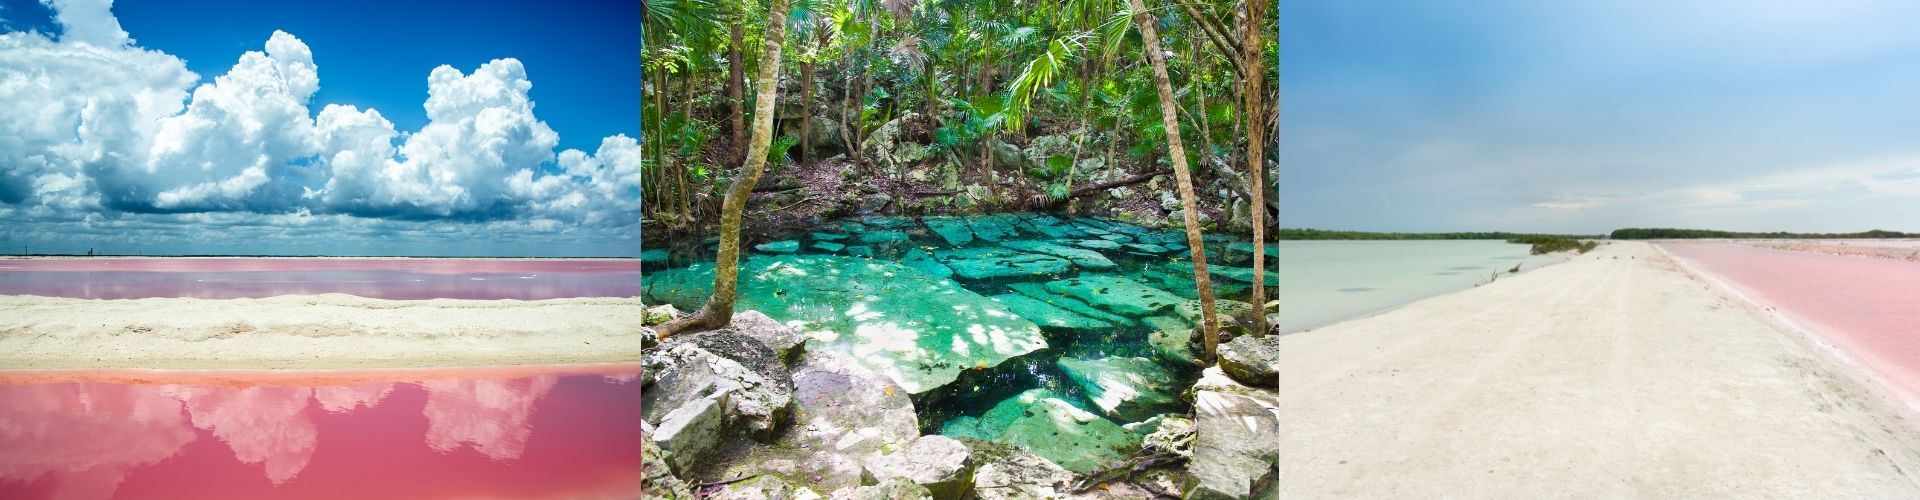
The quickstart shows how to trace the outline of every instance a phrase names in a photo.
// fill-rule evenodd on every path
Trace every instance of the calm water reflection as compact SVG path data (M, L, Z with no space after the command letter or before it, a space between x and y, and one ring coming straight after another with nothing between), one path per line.
M638 366L602 366L346 373L332 372L235 374L212 372L142 372L0 375L0 498L104 499L109 498L618 498L636 496L639 480L639 395Z

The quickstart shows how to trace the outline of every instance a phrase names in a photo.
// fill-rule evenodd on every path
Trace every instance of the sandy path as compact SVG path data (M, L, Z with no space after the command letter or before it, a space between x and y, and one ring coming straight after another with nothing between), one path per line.
M95 300L0 295L0 369L127 368L254 368L277 369L376 368L619 362L637 362L641 351L639 327L640 307L637 299L465 300L388 301L328 293L324 295L222 300L171 298L124 300Z
M1849 497L1920 498L1920 427L1791 334L1776 330L1738 303L1687 274L1646 243L1617 242L1565 263L1511 277L1461 293L1430 299L1387 313L1281 339L1282 497Z

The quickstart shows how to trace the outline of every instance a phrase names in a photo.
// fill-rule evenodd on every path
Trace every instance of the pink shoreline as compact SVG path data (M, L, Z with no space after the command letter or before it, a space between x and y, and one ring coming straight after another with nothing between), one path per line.
M222 386L283 386L345 385L373 381L406 382L440 379L497 379L520 378L539 375L613 375L639 372L642 368L640 363L573 363L567 364L400 368L373 368L276 370L264 369L163 369L117 368L0 370L0 385L68 382L77 383L108 383L132 385L184 384Z
M1732 243L1663 243L1659 246L1692 272L1728 288L1818 342L1827 344L1836 355L1856 366L1881 385L1910 412L1920 412L1920 264L1905 261L1755 247Z

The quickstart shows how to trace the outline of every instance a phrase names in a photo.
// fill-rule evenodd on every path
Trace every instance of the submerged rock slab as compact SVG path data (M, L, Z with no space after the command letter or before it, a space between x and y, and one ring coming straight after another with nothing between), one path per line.
M669 254L665 250L656 249L652 250L646 250L641 253L641 262L645 264L651 264L664 263L669 260Z
M961 277L969 279L1045 276L1064 272L1071 268L1071 261L1048 255L1022 252L1010 249L983 247L935 251L934 256Z
M1116 242L1103 239L1090 239L1086 240L1076 240L1073 244L1086 248L1098 250L1117 250L1121 248L1120 244Z
M1081 299L1092 305L1118 314L1136 317L1149 316L1184 302L1182 298L1162 290L1148 286L1121 276L1106 274L1096 274L1052 282L1045 285L1048 291Z
M824 241L817 241L810 247L812 248L828 252L838 252L844 249L847 245Z
M1073 312L1018 293L1009 293L990 297L1005 305L1016 314L1041 326L1080 330L1113 328L1112 323L1080 315Z
M814 232L810 234L812 238L818 241L839 241L848 238L849 236L845 234L821 232Z
M1141 437L1100 416L1073 406L1045 388L1035 388L1002 401L980 417L958 417L945 423L939 434L957 438L967 438L1006 443L1017 446L1074 472L1085 473L1122 459L1139 445Z
M918 248L908 250L901 262L906 265L936 278L951 278L954 274L952 270L931 257L927 252Z
M1112 357L1090 360L1062 357L1055 363L1068 378L1084 390L1088 398L1102 412L1117 419L1129 421L1141 421L1177 408L1175 377L1150 359L1138 357Z
M958 285L895 262L828 255L752 255L742 264L737 308L758 310L804 333L826 348L851 355L862 366L897 380L908 392L919 393L952 382L961 370L988 367L1047 346L1038 326L1009 311L1004 305ZM695 308L709 293L713 264L705 264L650 274L646 286L649 297Z
M989 242L998 242L1018 234L1017 226L1019 219L1011 215L1004 214L967 218L967 222L976 237Z
M761 252L774 253L792 253L798 251L800 247L800 243L796 240L783 240L779 241L755 245L754 249Z
M875 231L863 234L860 238L863 243L872 244L885 244L909 240L909 236L904 232L898 231Z
M965 220L957 217L926 217L921 220L932 232L941 237L950 244L956 246L964 245L973 241L974 237L972 230Z
M1134 319L1109 313L1095 308L1080 300L1048 291L1044 285L1037 283L1014 283L1009 285L1009 289L1017 293L1037 300L1046 304L1064 309L1079 315L1113 324L1117 326L1131 326L1136 323Z
M1117 267L1115 263L1099 252L1086 249L1069 247L1048 242L1032 240L1003 241L1002 246L1024 251L1045 254L1068 259L1075 265L1081 268L1092 270L1111 270Z

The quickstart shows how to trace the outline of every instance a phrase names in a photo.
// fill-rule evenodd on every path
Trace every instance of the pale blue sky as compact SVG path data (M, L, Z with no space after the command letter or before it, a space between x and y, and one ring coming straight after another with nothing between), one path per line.
M1283 226L1396 231L1488 230L1599 233L1626 226L1696 227L1735 230L1848 231L1874 228L1920 232L1920 28L1920 2L1658 1L1369 1L1282 1L1280 188Z

